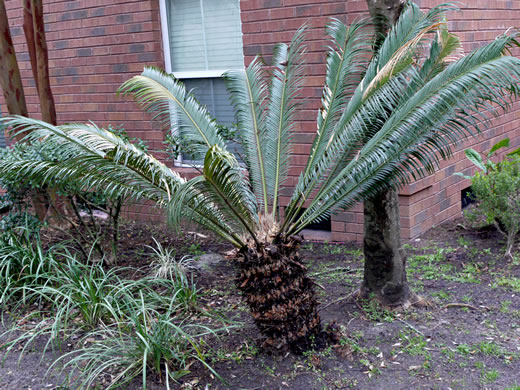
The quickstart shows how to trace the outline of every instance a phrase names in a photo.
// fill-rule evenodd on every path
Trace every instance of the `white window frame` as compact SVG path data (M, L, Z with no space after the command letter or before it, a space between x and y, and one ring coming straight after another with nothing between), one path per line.
M211 70L195 71L173 72L172 69L170 46L166 1L173 1L171 0L159 0L160 16L161 30L165 67L166 72L173 75L175 78L180 80L185 79L193 79L220 78L225 73L230 70L235 70L233 69ZM193 164L185 164L182 160L182 154L174 161L175 166L182 167L193 167ZM175 121L174 112L171 112L172 121ZM239 13L240 11L240 1L236 0L239 4ZM242 37L242 29L240 29L241 39ZM243 39L242 41L242 49L243 47Z

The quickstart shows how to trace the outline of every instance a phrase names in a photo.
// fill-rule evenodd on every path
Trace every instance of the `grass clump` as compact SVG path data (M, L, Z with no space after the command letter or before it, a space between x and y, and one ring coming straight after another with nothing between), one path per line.
M63 246L44 250L39 239L29 241L23 236L7 233L0 237L0 280L2 304L11 312L11 326L3 335L11 339L0 346L7 354L17 347L21 350L21 357L36 340L46 340L44 354L50 349L61 348L64 342L72 346L73 351L65 354L53 363L51 368L68 369L67 382L70 387L86 389L101 385L105 388L115 388L142 376L142 387L146 388L147 379L152 373L169 387L170 381L175 381L189 372L189 366L197 360L217 375L205 361L206 338L215 337L220 330L202 324L201 316L195 317L193 313L203 313L197 307L198 291L192 277L180 267L171 268L166 278L156 274L135 280L121 276L135 270L120 267L106 270L102 261L81 262L74 252Z

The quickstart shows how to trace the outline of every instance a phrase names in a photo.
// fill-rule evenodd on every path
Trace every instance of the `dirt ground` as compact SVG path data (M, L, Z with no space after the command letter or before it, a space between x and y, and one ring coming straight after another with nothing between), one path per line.
M340 326L342 336L338 343L320 351L309 351L302 356L265 354L257 346L260 335L254 326L234 286L234 268L231 260L225 260L215 268L197 273L196 278L200 291L202 305L217 311L236 324L227 334L207 344L207 362L222 376L220 381L196 362L190 367L191 373L169 388L178 389L291 389L295 390L320 389L499 389L520 390L520 254L509 262L503 259L504 243L500 234L490 227L478 229L466 228L460 219L433 229L420 238L405 244L409 280L415 292L423 298L422 304L399 312L386 310L373 303L354 301L347 297L361 284L363 261L361 247L354 243L336 244L305 242L301 252L315 278L321 302L321 313L324 324L334 321ZM209 253L224 254L232 248L208 236L187 232L182 234L167 233L163 227L132 224L124 224L120 264L144 268L148 262L153 236L165 246L175 247L178 257L187 254L196 257ZM35 344L18 363L19 352L11 353L0 367L0 389L58 389L61 377L45 374L57 352L41 356L42 345ZM151 390L166 388L154 378L149 378ZM131 389L141 389L140 378L130 385Z

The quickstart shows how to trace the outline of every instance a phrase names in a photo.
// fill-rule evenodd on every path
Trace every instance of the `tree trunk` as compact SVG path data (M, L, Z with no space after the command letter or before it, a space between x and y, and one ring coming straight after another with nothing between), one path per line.
M361 289L361 297L367 298L373 295L385 305L394 306L407 305L410 297L410 291L407 281L405 265L406 259L401 245L398 196L396 190L388 190L381 193L369 200L364 202L364 252L365 262L363 283Z
M22 82L14 48L10 32L7 14L5 6L4 0L0 0L0 83L6 103L9 114L14 115L28 116L28 114ZM19 135L18 139L22 138Z
M49 69L48 64L48 53L45 34L43 12L42 0L24 0L24 30L27 41L32 70L39 96L40 104L40 109L43 121L55 125L57 125L55 105L53 96L50 85Z
M397 191L390 189L364 201L364 256L365 260L364 277L361 289L361 297L367 298L373 296L385 305L396 306L409 304L410 292L406 276L406 259L401 246L399 203ZM399 0L367 0L368 7L375 27L376 34L375 49L380 46L391 27L398 19L403 7L403 2Z
M284 350L288 348L294 353L301 353L311 348L320 348L326 344L326 334L322 331L319 313L317 309L318 305L314 290L314 283L307 275L307 269L300 260L298 251L301 241L299 237L293 236L282 242L263 247L260 251L246 247L241 250L238 255L238 262L239 270L237 278L237 285L250 309L256 325L265 338L264 347L273 350Z
M28 112L26 104L23 86L16 57L15 51L9 28L8 18L5 6L4 0L0 0L0 83L6 103L9 114L13 115L28 116ZM46 215L46 207L44 194L37 194L32 197L33 207L38 218L43 221ZM14 138L18 141L23 138L23 134L19 134Z
M48 61L48 53L45 33L42 0L23 0L24 14L23 28L27 42L32 71L39 97L42 120L53 125L57 125L57 119L54 100L50 84L50 79ZM38 194L40 198L46 198L50 204L44 215L44 219L48 220L52 224L63 226L69 226L62 218L63 215L72 215L70 201L65 197L57 195L56 190L52 188L47 188L47 190L39 190Z

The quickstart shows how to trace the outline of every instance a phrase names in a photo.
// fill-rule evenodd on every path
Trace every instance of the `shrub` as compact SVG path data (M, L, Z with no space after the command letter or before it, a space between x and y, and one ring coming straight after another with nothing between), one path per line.
M0 212L8 213L0 221L0 228L5 231L29 221L35 231L40 228L41 224L37 218L30 213L30 197L38 196L46 203L46 207L53 210L72 230L63 229L59 226L50 226L66 234L75 242L85 258L88 256L88 246L93 245L100 257L104 257L108 263L113 263L117 257L117 246L119 238L119 223L121 211L125 199L120 196L107 196L104 192L92 191L84 191L73 183L52 188L56 192L56 196L46 196L47 185L42 185L41 181L35 181L22 175L15 178L10 178L4 175L0 179L0 186L5 192L0 198ZM11 162L28 158L37 161L63 161L72 157L56 148L51 147L44 142L37 140L30 143L24 142L19 142L10 147L0 149L0 159ZM108 131L112 132L127 141L132 141L140 150L147 151L148 147L141 139L129 138L124 129L120 127L116 128L108 126ZM96 209L107 214L108 228L100 224L94 216ZM110 242L108 251L100 244L102 236L108 237Z
M509 139L506 138L493 146L487 155L487 161L483 160L479 153L472 149L466 150L466 155L480 170L472 177L466 177L471 179L473 192L478 203L476 213L485 217L487 223L494 223L498 230L507 238L505 257L512 258L511 252L515 238L520 228L520 150L516 150L508 154L500 161L496 163L491 160L498 150L509 145Z

